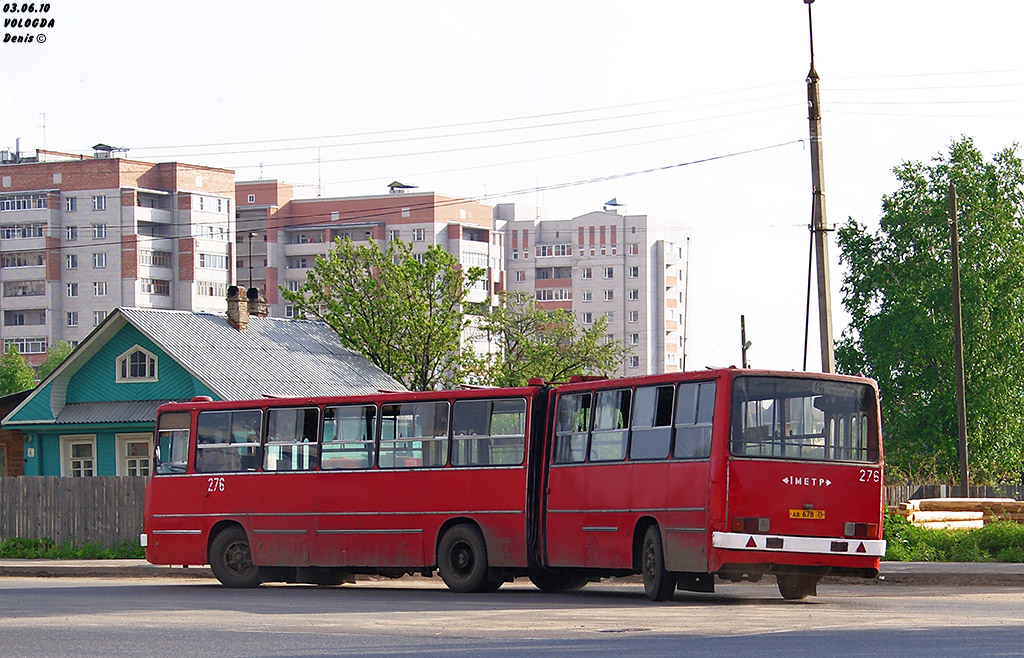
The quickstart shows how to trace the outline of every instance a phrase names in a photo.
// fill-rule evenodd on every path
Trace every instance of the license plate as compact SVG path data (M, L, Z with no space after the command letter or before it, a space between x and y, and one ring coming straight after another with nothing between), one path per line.
M807 510L805 509L789 509L789 519L796 519L821 520L825 519L825 511L818 509Z

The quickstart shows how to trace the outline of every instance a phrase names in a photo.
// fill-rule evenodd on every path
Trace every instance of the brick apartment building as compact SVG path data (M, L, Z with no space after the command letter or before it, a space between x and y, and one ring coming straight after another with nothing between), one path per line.
M622 215L607 211L592 212L567 220L538 219L534 209L514 204L497 204L494 217L502 224L505 234L508 289L527 291L536 296L538 307L571 309L585 328L603 316L608 318L608 337L622 341L632 352L618 374L628 376L677 371L682 369L682 322L687 228L678 222L641 215Z
M63 340L76 345L117 306L224 313L227 286L233 282L234 171L172 162L155 164L116 157L118 150L100 144L92 157L41 150L31 157L5 150L0 156L0 343L3 349L13 343L34 366L42 362L49 347Z
M373 240L384 249L389 241L399 239L412 245L413 254L424 253L430 245L439 245L466 267L478 266L486 269L485 279L469 292L468 301L478 303L497 296L504 286L504 247L501 233L495 230L491 207L475 201L440 195L432 192L411 192L404 186L393 184L389 193L369 196L325 198L297 198L295 186L278 180L238 181L235 187L237 209L236 266L238 283L248 286L251 272L252 285L266 290L269 313L272 317L291 317L292 309L280 296L278 285L296 291L302 284L317 255L326 254L338 237L348 237L356 243ZM476 337L478 351L486 350L482 337Z

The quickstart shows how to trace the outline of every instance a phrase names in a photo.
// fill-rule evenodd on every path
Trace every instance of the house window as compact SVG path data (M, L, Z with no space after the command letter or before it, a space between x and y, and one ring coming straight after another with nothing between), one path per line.
M61 474L66 477L91 477L96 475L96 447L94 435L79 435L75 436L61 436Z
M117 476L147 476L151 474L153 446L152 434L131 434L129 435L117 435Z
M582 268L581 273L581 279L592 279L593 275L592 272L592 268Z
M66 257L66 270L72 270L77 269L78 265L78 258L76 254L67 254Z
M285 317L290 319L294 317L294 306L292 305L286 305L285 308Z
M634 346L639 344L639 333L629 333L628 344L630 345L634 345Z
M74 282L71 282L66 284L67 297L72 298L78 296L78 283Z
M390 229L388 232L388 240L391 241L400 240L400 229Z
M413 242L420 241L424 241L425 237L425 230L422 228L412 228L413 238Z
M588 290L582 290L581 293L581 302L592 302L592 291Z
M93 195L92 198L92 210L96 211L100 211L105 210L106 206L106 200L105 196L101 195Z
M93 326L98 326L107 316L109 311L103 310L93 311Z
M77 209L77 197L65 197L65 212L75 212Z
M136 345L118 357L117 364L116 381L120 383L125 382L140 382L144 381L151 382L158 380L157 360L154 354Z
M219 269L226 270L228 261L226 255L206 253L201 252L198 254L199 260L199 267L209 269Z
M92 224L92 237L95 239L101 239L107 237L107 224Z
M66 312L66 325L69 327L77 327L79 323L78 319L79 315L77 311L73 312Z
M639 301L639 293L638 289L630 289L628 292L628 301Z
M520 270L515 272L515 278L516 282L522 282L526 280L526 275L525 271Z
M614 267L603 267L603 275L605 279L612 279L614 276Z
M640 364L639 357L637 356L629 356L629 368L639 368Z
M146 278L139 278L139 287L140 293L166 296L170 296L170 281L166 280Z
M77 240L78 231L76 226L66 226L66 240L71 241Z
M107 264L106 253L100 252L98 253L93 253L92 255L93 269L101 269L105 268Z
M411 215L411 211L410 207L402 207L401 210L401 217L406 218L410 217Z
M98 296L98 297L107 295L107 282L103 281L98 282L93 282L94 296Z
M628 311L628 322L633 323L639 322L639 312L634 310L630 310L632 311Z
M614 299L614 290L610 289L606 289L608 290L604 290L604 301L613 301Z
M639 274L639 266L631 266L628 269L627 277L633 279L638 278Z
M591 312L582 312L581 315L581 322L584 324L592 324L593 320L593 316Z
M255 203L255 196L254 194L250 194L248 195L247 196L247 203L251 204Z
M634 256L639 254L639 243L628 243L627 246L627 251L628 255Z

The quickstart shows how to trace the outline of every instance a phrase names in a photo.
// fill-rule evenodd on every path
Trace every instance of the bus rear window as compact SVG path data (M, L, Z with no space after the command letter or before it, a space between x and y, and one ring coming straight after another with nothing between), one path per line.
M869 411L875 407L872 387L862 384L797 378L767 377L738 377L734 380L731 413L731 453L737 456L822 461L876 462L878 458L878 436Z

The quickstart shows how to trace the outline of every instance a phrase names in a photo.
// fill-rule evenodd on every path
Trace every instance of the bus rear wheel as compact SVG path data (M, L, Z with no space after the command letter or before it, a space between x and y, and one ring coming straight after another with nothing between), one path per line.
M647 598L653 601L665 601L671 599L676 587L676 577L665 568L664 552L659 527L652 526L647 529L643 542L641 553L641 570L645 591Z
M784 599L789 600L801 600L813 595L817 595L816 588L818 580L818 576L814 574L778 574L776 577L779 590Z
M459 524L448 529L443 536L438 547L438 570L447 587L451 590L462 593L495 591L501 584L500 580L496 583L489 580L485 540L479 529L470 524Z
M224 586L232 588L251 588L256 587L262 583L259 569L252 561L250 546L245 532L240 526L232 526L217 534L211 543L209 553L209 563L215 576Z

